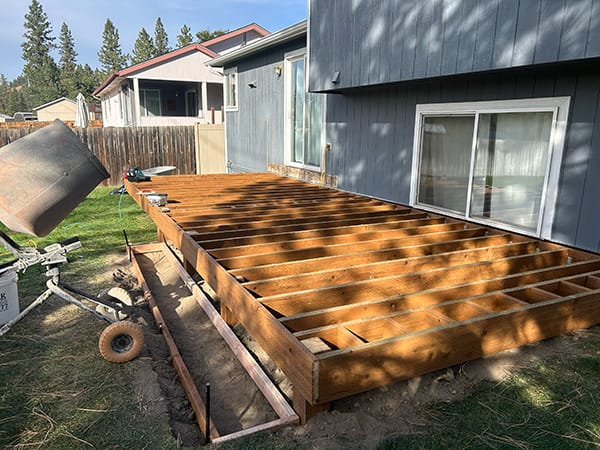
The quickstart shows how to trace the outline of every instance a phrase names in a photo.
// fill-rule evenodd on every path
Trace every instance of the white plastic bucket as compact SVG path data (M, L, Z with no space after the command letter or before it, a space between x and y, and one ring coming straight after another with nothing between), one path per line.
M20 312L19 307L17 283L18 278L16 271L10 270L1 274L0 275L0 325L8 322L18 316Z

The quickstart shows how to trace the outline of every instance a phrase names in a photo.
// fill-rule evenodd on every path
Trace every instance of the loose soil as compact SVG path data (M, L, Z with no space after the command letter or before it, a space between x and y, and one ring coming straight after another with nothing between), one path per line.
M383 438L392 435L418 432L420 426L429 422L426 405L435 402L449 402L462 398L481 380L502 381L513 371L539 360L564 359L578 356L577 340L587 332L581 331L504 352L333 402L329 411L317 414L304 425L286 427L277 432L283 441L305 448L326 449L374 449ZM142 255L139 261L147 281L190 372L200 391L206 382L211 383L211 410L216 425L222 435L278 418L277 417L168 262L159 252ZM150 414L167 414L173 434L184 447L196 447L204 441L199 430L190 405L170 363L167 349L148 309L144 308L142 322L146 322L146 344L142 357L135 361L138 373L135 388L142 408ZM241 326L235 326L234 331L287 397L291 399L291 385L283 373L275 367L266 354ZM128 271L120 269L114 277L122 286L142 299L135 280Z
M160 253L148 253L137 258L148 285L160 309L164 319L191 374L195 383L203 396L205 383L210 383L211 395L211 416L220 434L224 435L277 419L277 416L213 325L192 296L167 259ZM201 443L202 436L194 419L193 412L182 389L173 387L176 379L174 370L169 363L167 368L162 364L168 362L169 357L162 337L155 328L149 330L148 350L155 362L155 369L158 374L158 383L162 386L168 400L171 419L171 428L184 446L194 446ZM144 377L143 383L153 384L151 379Z

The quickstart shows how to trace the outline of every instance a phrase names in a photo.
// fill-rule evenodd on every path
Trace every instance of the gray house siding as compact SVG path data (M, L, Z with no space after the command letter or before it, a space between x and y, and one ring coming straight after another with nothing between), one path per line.
M491 70L594 57L600 56L600 0L316 0L310 0L309 34L310 56L310 91L322 91ZM333 85L332 80L335 72L340 72L339 82Z
M268 162L284 164L284 74L278 77L275 73L275 66L283 63L285 53L306 47L306 39L302 38L231 64L238 69L238 111L226 111L227 158L231 172L266 171ZM249 88L248 83L255 83L256 88ZM233 66L224 66L225 71Z
M409 201L416 104L471 101L502 100L537 97L571 96L569 117L552 240L595 251L600 251L600 236L598 198L600 186L600 116L598 112L600 81L600 60L585 63L557 64L534 68L506 70L494 73L455 77L419 82L407 82L397 86L357 89L327 96L327 139L333 146L328 158L328 172L339 176L339 188L407 204Z

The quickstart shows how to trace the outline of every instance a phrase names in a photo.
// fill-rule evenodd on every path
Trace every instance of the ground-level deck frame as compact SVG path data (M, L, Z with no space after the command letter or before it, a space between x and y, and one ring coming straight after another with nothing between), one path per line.
M600 322L600 259L598 255L411 208L269 174L222 175L156 177L145 183L126 183L127 190L154 221L162 235L180 249L186 260L208 283L221 298L221 314L230 324L240 321L294 385L294 408L304 417L308 407L321 404L382 385L595 324ZM150 204L141 192L155 191L168 194L168 211Z

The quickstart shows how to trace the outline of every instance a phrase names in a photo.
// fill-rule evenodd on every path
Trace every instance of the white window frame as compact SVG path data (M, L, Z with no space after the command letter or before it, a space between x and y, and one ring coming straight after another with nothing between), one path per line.
M417 104L416 109L410 194L410 205L426 210L483 224L545 239L550 239L554 221L558 189L570 102L570 97L548 97L494 101L468 102L425 104ZM496 221L470 217L471 195L476 138L478 133L479 115L492 113L529 112L545 112L553 112L553 119L551 135L549 141L549 149L545 181L543 189L537 230L532 232ZM471 160L466 210L465 215L459 214L429 205L418 203L419 172L420 168L423 121L425 117L434 116L454 116L474 115L474 129L472 143Z
M145 92L158 92L159 112L158 116L153 116L155 117L162 117L162 102L160 89L156 89L148 88L150 89L142 88L140 91L140 112L141 116L146 117L153 117L147 113L146 101ZM142 105L142 101L144 102Z
M223 71L224 79L224 95L225 111L231 112L239 110L239 75L236 67L232 67ZM235 76L235 88L234 105L230 104L229 94L230 90L229 88L231 84L232 74L236 75Z
M326 140L326 126L325 122L327 102L324 100L323 110L321 137L321 160L318 166L303 163L299 163L294 160L292 153L292 138L291 119L292 109L291 100L289 94L289 88L292 82L292 75L291 64L298 59L304 58L304 65L305 75L304 79L305 85L305 93L308 93L309 71L309 61L307 48L303 48L284 53L284 143L285 165L313 171L320 171L323 158L324 147Z

